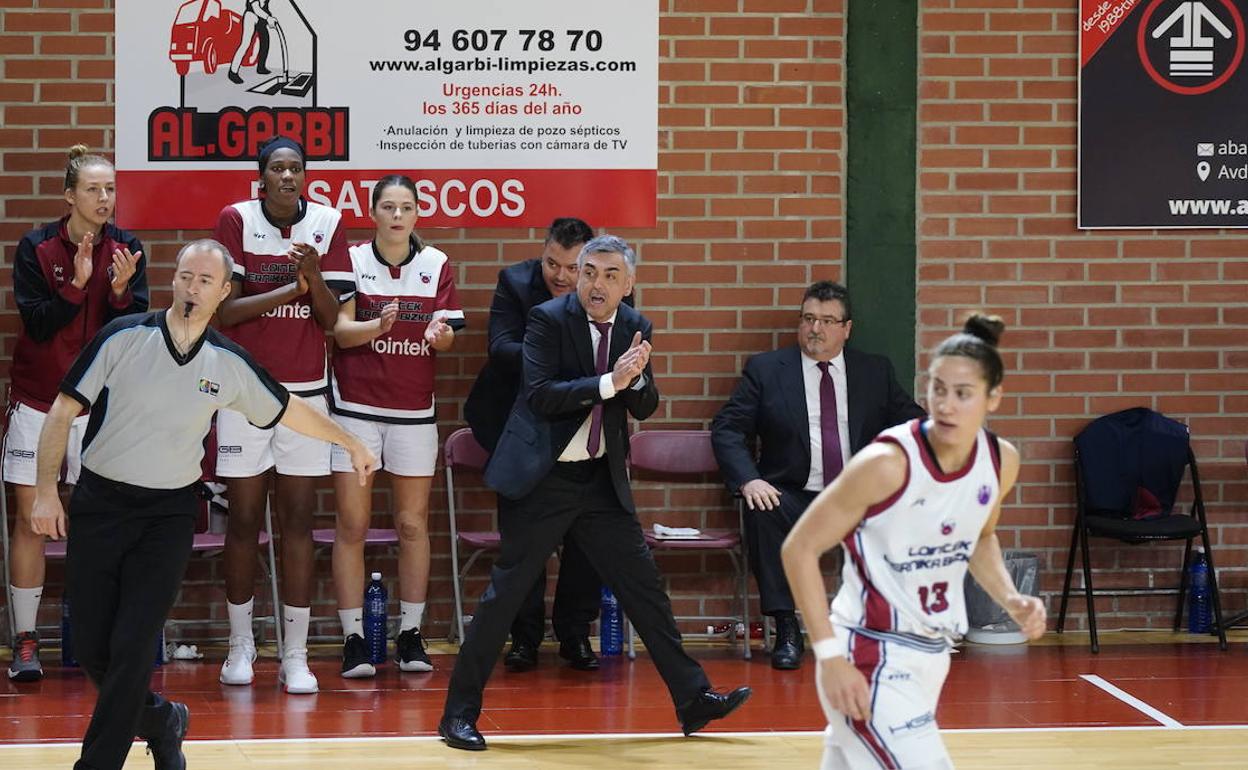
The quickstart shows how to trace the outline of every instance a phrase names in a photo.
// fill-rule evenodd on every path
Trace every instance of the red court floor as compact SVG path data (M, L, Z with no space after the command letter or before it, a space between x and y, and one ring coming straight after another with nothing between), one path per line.
M1248 648L1238 641L1223 653L1211 644L1106 645L1096 657L1085 646L971 647L955 655L938 716L942 729L999 728L1156 726L1162 722L1127 702L1132 696L1176 723L1186 726L1247 724ZM257 683L250 687L228 687L217 683L221 655L199 662L172 662L153 674L154 688L188 703L194 716L192 739L220 739L394 736L434 734L454 657L434 654L435 672L401 675L390 664L373 680L343 680L338 673L338 661L327 652L311 663L323 689L314 696L287 696L276 683L276 661L268 657L257 662ZM644 653L631 664L626 658L606 659L600 673L578 673L561 664L548 643L537 671L511 675L499 665L487 691L480 727L485 734L674 732L678 727L666 690ZM714 724L708 731L814 731L824 727L813 685L813 663L809 656L800 672L772 671L764 654L747 663L727 648L693 647L692 654L703 661L716 688L748 684L755 690L752 700L732 718ZM42 682L22 686L0 680L0 743L77 742L85 730L94 696L82 673L53 664ZM1099 677L1128 696L1125 700L1095 685L1083 676Z

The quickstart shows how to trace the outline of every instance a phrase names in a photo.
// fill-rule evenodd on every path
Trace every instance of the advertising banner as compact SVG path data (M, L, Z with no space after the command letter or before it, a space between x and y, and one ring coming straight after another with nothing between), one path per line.
M1139 228L1248 227L1248 78L1244 70L1246 0L1081 0L1079 115L1079 172L1078 223L1080 228Z
M598 226L652 226L656 221L658 0L622 3L563 0L462 0L445 4L412 0L116 0L116 136L120 226L137 229L210 228L222 206L257 195L257 146L276 133L299 139L307 150L307 198L340 209L350 227L371 227L367 210L373 183L388 172L406 173L418 182L421 227L541 227L557 216L578 216Z

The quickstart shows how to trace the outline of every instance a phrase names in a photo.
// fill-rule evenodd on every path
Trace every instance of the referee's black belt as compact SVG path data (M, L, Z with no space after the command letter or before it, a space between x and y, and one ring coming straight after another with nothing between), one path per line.
M132 499L138 503L182 496L189 494L200 495L200 490L205 488L202 481L198 480L186 486L169 489L150 488L116 481L98 474L83 466L80 471L78 484L84 488L118 497L122 496Z

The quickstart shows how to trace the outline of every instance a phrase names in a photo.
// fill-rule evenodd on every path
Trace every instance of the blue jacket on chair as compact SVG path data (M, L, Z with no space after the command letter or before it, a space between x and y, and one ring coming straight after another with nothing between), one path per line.
M1150 491L1161 504L1163 515L1171 514L1189 455L1189 433L1187 427L1150 409L1137 407L1106 415L1091 422L1075 438L1086 512L1090 515L1130 518L1137 490L1141 486Z

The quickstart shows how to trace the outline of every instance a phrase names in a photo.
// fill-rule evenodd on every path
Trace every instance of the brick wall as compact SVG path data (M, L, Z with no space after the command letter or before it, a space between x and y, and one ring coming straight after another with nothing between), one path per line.
M1243 610L1248 574L1248 486L1243 453L1248 424L1248 254L1235 231L1079 231L1075 228L1078 12L1068 0L923 0L921 14L919 200L919 348L929 348L972 308L988 307L1006 320L1007 399L993 425L1021 447L1024 462L1017 493L1004 516L1003 545L1041 552L1046 592L1060 591L1073 516L1072 436L1093 417L1133 405L1150 407L1189 424L1200 469L1226 609ZM1100 585L1175 585L1182 548L1112 547L1105 543L1093 552ZM1100 627L1167 627L1173 610L1173 597L1135 597L1098 599Z
M842 194L842 0L661 0L659 184L659 223L652 229L617 232L639 246L639 303L657 326L655 364L665 400L647 427L702 427L730 391L747 355L788 341L801 289L813 279L840 276ZM3 339L3 375L19 323L10 294L13 244L35 223L61 215L60 190L65 148L79 140L110 154L113 146L112 3L103 0L0 0L0 52L3 56L3 81L0 85L0 203L4 211L0 240L5 256L0 272L0 335ZM542 233L535 230L421 231L451 255L471 330L457 341L455 354L439 358L440 419L443 436L462 424L461 402L484 359L486 314L498 268L537 254ZM646 524L661 510L664 523L726 526L733 520L720 486L710 480L684 491L659 482L642 483L638 495ZM733 589L723 557L663 559L678 613L727 610ZM451 615L445 490L440 480L433 491L431 523L434 557L430 618L436 635ZM224 616L218 560L194 565L175 614L187 617ZM140 233L149 251L154 306L167 301L172 258L178 244L201 231ZM459 505L466 527L487 525L494 499L475 479L464 479ZM317 616L334 619L328 555L320 560ZM475 597L484 586L485 569L476 569L466 594ZM394 563L370 553L369 566L394 576ZM59 596L59 569L50 572L49 597ZM332 492L324 489L321 511L333 512ZM44 621L54 621L57 609L54 601L45 603ZM384 511L388 502L382 481L376 510ZM332 513L321 513L317 526L332 526ZM336 633L336 620L322 628Z

